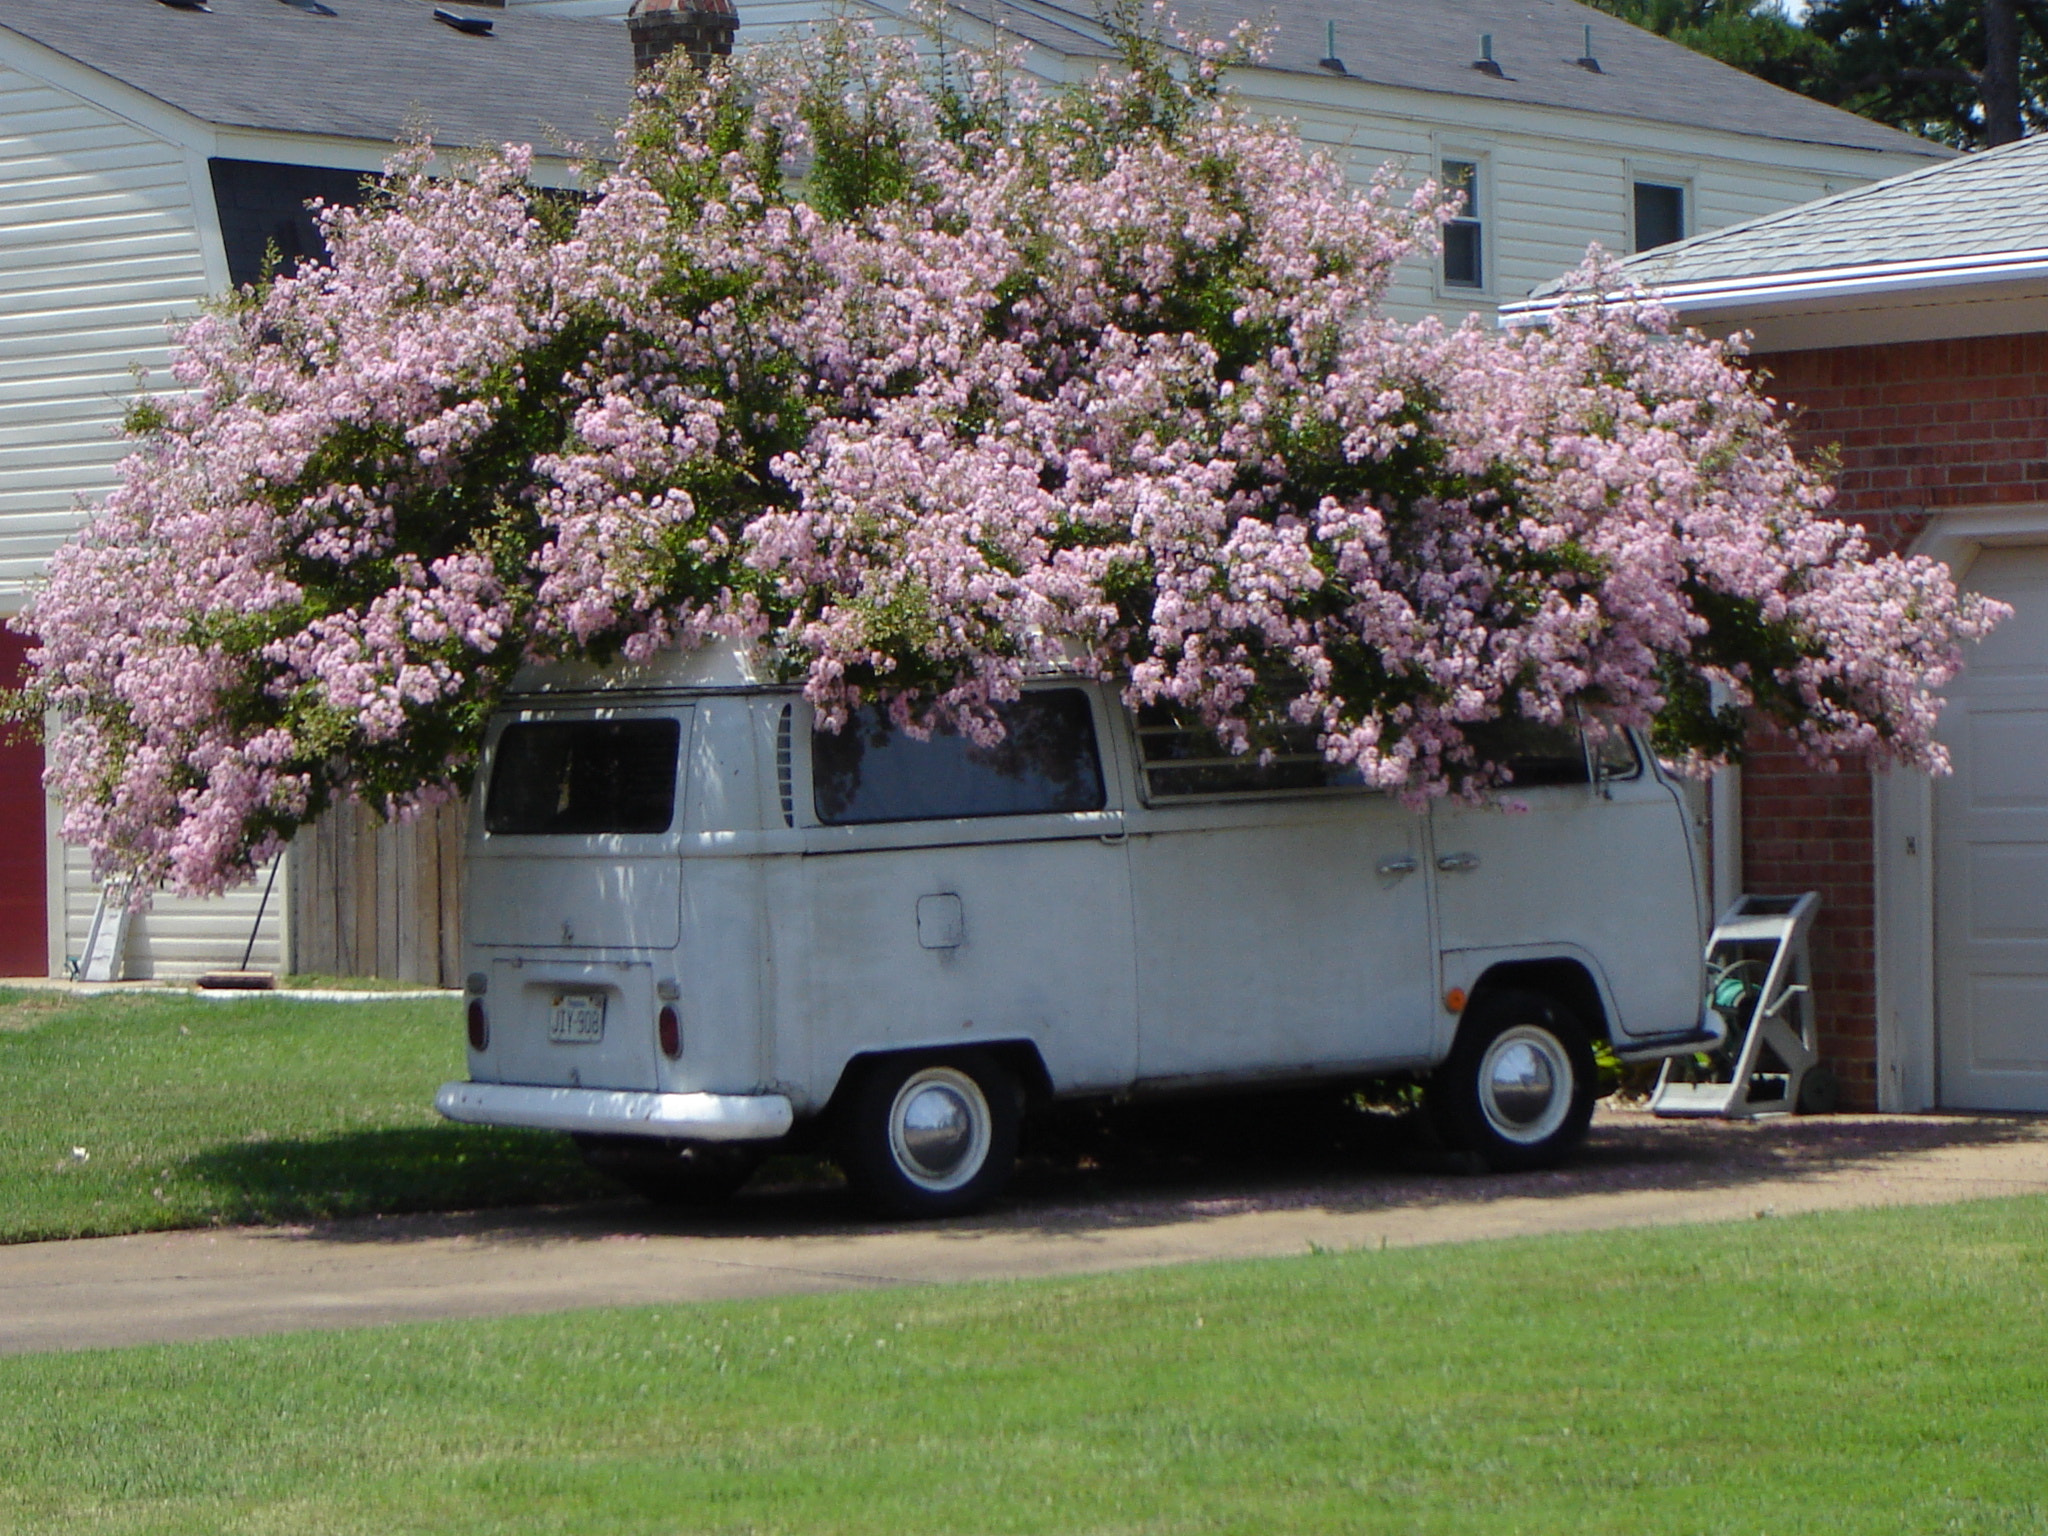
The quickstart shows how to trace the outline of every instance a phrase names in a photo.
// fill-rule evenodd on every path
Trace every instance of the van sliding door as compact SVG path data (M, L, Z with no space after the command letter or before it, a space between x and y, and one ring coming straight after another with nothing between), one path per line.
M859 712L841 732L809 735L810 795L795 808L806 826L802 900L778 918L781 952L803 958L802 993L784 998L785 1044L807 1035L813 1077L827 1085L852 1054L908 1049L966 1050L985 1042L1031 1041L1038 1046L1058 1090L1121 1087L1130 1082L1135 1054L1131 909L1120 800L1100 747L1101 701L1094 688L1037 688L998 710L1006 730L1000 740L979 743L946 728L922 740L896 727L878 709Z

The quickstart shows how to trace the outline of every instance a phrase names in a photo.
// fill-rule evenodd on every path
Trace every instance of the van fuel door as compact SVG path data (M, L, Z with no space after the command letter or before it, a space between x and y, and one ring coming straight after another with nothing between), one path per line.
M964 908L960 895L953 893L939 893L920 897L916 904L917 929L920 946L928 950L950 951L961 946L965 939Z

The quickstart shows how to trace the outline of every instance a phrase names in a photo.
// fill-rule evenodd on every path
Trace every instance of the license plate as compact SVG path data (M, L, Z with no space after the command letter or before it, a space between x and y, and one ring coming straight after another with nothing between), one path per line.
M603 993L591 994L562 994L553 998L549 1026L549 1040L559 1043L598 1043L603 1039L606 997Z

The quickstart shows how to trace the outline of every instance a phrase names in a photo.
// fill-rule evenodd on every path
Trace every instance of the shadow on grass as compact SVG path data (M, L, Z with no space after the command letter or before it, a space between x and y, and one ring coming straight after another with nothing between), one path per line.
M340 1133L324 1137L266 1140L217 1147L184 1160L178 1171L203 1189L221 1221L272 1224L366 1215L542 1205L615 1196L617 1189L586 1169L566 1137L534 1132L449 1126Z
M937 1223L876 1223L867 1217L828 1162L814 1157L776 1158L733 1201L703 1209L664 1209L640 1203L579 1167L567 1139L508 1132L410 1132L443 1163L433 1181L393 1169L379 1175L388 1198L308 1201L324 1181L304 1177L287 1143L276 1177L296 1202L284 1216L251 1215L255 1221L383 1212L452 1212L552 1203L556 1210L430 1216L322 1230L321 1239L388 1243L451 1235L579 1239L660 1234L759 1237L838 1235L912 1225L968 1238L993 1230L1080 1234L1216 1219L1256 1211L1297 1210L1344 1213L1480 1206L1507 1198L1547 1200L1602 1193L1736 1189L1769 1181L1896 1174L1924 1154L2014 1143L2048 1144L2048 1120L2012 1115L1785 1118L1750 1122L1657 1120L1640 1111L1602 1109L1583 1148L1561 1168L1525 1174L1489 1174L1441 1151L1414 1117L1340 1114L1311 1094L1130 1106L1108 1113L1083 1112L1035 1125L1015 1182L997 1206L984 1214ZM237 1172L252 1200L264 1191ZM394 1162L420 1155L393 1147Z

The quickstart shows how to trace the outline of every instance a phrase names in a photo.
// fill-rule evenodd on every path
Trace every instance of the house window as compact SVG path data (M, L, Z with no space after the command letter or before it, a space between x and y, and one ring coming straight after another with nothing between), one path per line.
M301 260L324 260L326 248L306 202L317 197L330 205L359 205L379 178L361 171L216 158L208 162L230 281L238 287L262 279L267 254L273 247L279 260L278 273L291 274Z
M813 799L819 822L838 825L1098 811L1107 803L1088 696L1077 689L1033 691L993 710L1006 729L1002 741L983 747L950 727L939 727L922 741L895 727L884 710L870 705L854 713L840 732L815 731L812 741Z
M1633 184L1634 208L1635 250L1639 252L1683 240L1687 234L1685 223L1685 188L1681 185L1638 181Z
M1479 165L1472 161L1446 159L1442 163L1442 181L1447 193L1463 197L1459 212L1444 229L1443 280L1446 287L1476 289L1484 288L1483 212L1480 199Z

